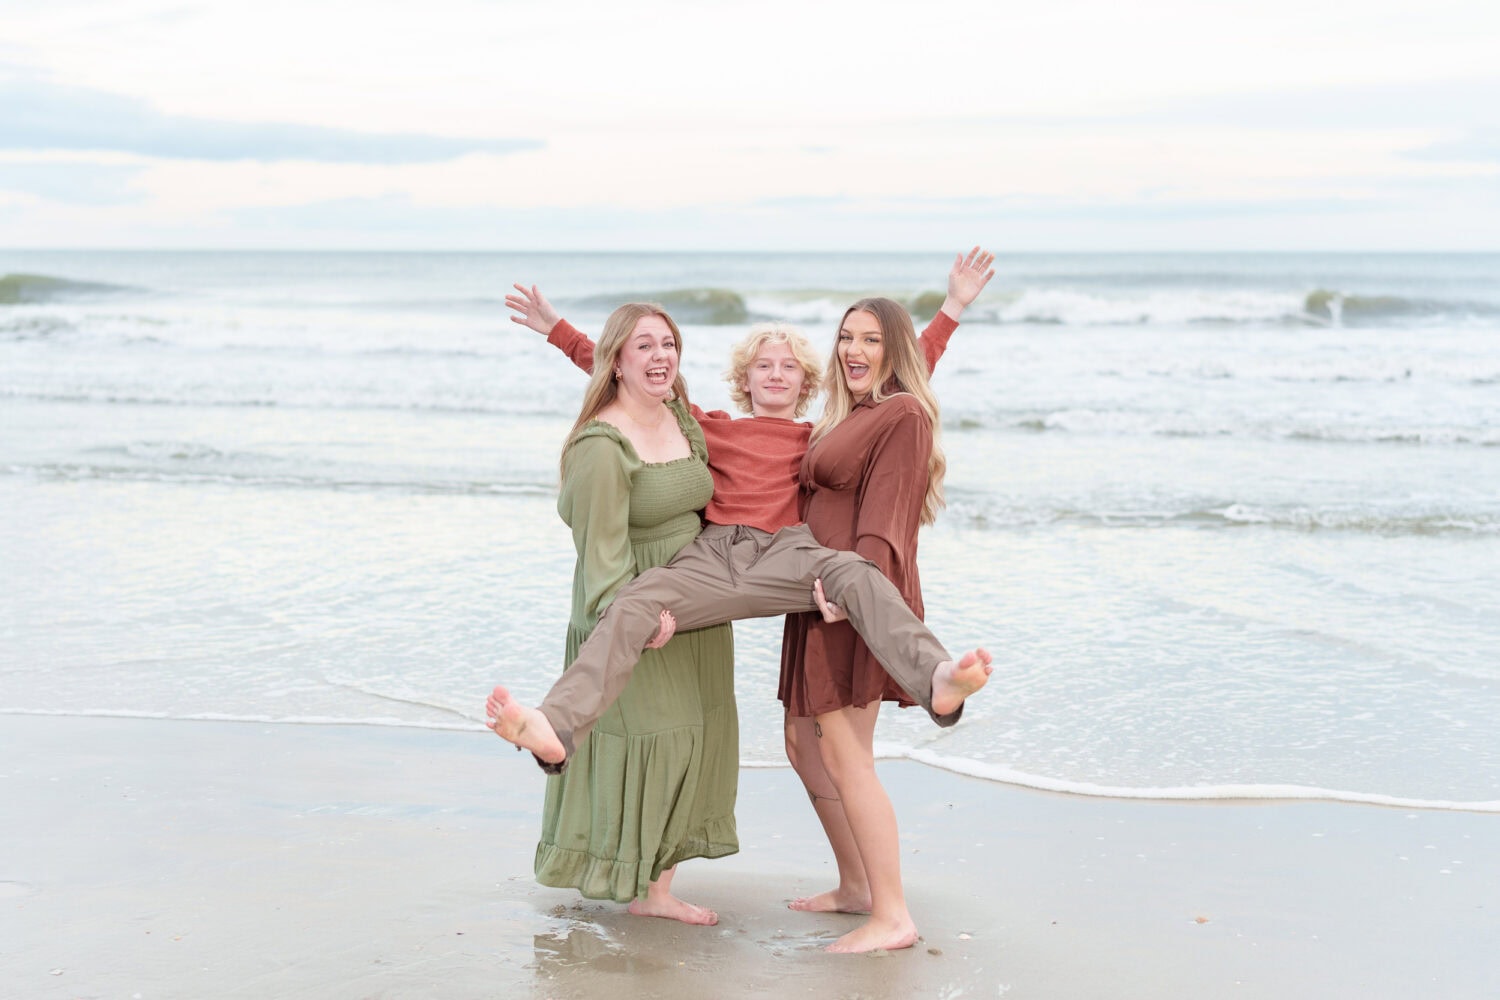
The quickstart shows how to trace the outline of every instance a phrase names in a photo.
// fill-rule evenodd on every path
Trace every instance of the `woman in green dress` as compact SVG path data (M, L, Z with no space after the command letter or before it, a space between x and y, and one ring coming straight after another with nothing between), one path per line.
M542 835L535 861L536 878L545 885L577 888L585 897L630 902L629 912L699 924L717 923L714 912L678 899L670 892L676 864L686 859L722 857L738 851L734 809L738 775L738 727L733 688L733 645L729 625L679 633L658 649L647 649L626 689L578 749L564 772L548 778ZM595 366L580 413L562 453L559 513L571 528L577 552L565 663L572 659L616 592L643 570L664 564L700 532L699 511L713 494L702 430L688 411L685 385L679 374L680 332L659 306L638 303L621 306L607 320L597 348Z

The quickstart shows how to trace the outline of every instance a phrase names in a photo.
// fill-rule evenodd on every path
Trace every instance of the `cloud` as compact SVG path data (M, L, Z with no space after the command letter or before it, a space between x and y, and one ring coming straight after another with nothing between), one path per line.
M1459 138L1439 142L1411 151L1407 155L1413 158L1425 160L1493 163L1500 164L1500 128L1477 130Z
M1064 227L1070 235L1146 232L1174 226L1215 227L1232 246L1235 231L1313 217L1333 220L1383 208L1380 204L1344 198L1127 202L967 198L935 199L770 199L744 204L711 204L678 209L643 211L620 208L553 206L516 208L425 205L399 194L391 197L332 199L300 205L237 210L226 221L242 245L393 246L469 249L609 250L726 249L769 249L786 246L787 233L796 233L805 249L948 250L971 245L985 233L1027 234L1026 242L1045 248L1050 227ZM704 241L705 231L714 232L715 240Z
M146 193L131 186L131 182L143 169L137 166L78 163L29 163L0 163L0 191L20 192L67 204L99 206L128 204L145 200Z
M242 123L160 113L143 101L103 91L12 80L0 84L0 149L114 151L169 159L282 161L291 160L336 163L401 164L444 161L473 153L508 153L541 148L542 142L529 139L473 139L405 133L374 133L291 123Z
M1474 126L1500 120L1500 77L1476 79L1393 83L1335 87L1308 87L1245 93L1230 93L1164 102L1134 115L1123 113L1119 121L1281 130L1292 129L1343 129L1386 130L1396 128L1436 129Z
M867 219L925 218L951 220L971 219L989 224L1003 224L1021 220L1037 221L1058 220L1110 222L1148 222L1174 220L1204 220L1275 216L1312 216L1349 213L1369 207L1369 199L1350 197L1208 199L1170 196L1170 192L1146 192L1130 200L1042 198L1033 196L851 199L847 198L782 198L757 200L753 207L771 212L794 211L856 214Z
M511 213L489 206L464 207L420 205L404 194L380 197L355 197L323 200L298 205L250 207L235 210L229 215L236 229L246 233L287 231L317 234L369 233L377 236L495 230L501 228Z
M951 252L979 243L1016 251L1353 250L1495 251L1497 198L1492 177L1408 183L1393 190L1373 190L1356 200L1332 184L1325 199L1203 200L1187 205L1137 205L1127 201L955 199L948 203L895 200L807 202L800 205L706 204L687 208L634 210L617 206L465 206L433 204L399 194L164 216L148 204L107 207L9 201L0 193L0 221L7 238L17 246L53 247L170 248L488 251L757 251L761 250Z
M754 207L779 210L814 210L844 206L855 206L862 203L847 195L817 196L809 195L807 196L787 196L757 199L753 203Z

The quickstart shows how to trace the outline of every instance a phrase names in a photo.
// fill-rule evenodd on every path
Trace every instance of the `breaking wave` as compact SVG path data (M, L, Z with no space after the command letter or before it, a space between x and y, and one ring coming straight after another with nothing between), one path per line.
M129 290L124 286L103 283L79 281L37 274L10 273L0 278L0 305L13 305L41 303L97 296Z
M97 481L200 485L342 492L456 496L517 496L550 497L556 495L556 484L540 482L507 482L455 479L451 480L347 475L313 474L295 471L279 472L243 469L167 468L151 465L108 464L102 463L53 463L0 466L0 475L26 476L45 481L62 482Z
M1500 447L1500 427L1457 423L1424 423L1324 422L1287 416L1280 419L1271 416L1258 422L1224 414L1166 411L1101 410L1078 408L1055 411L985 415L950 413L944 428L955 433L978 433L998 429L1036 433L1062 433L1179 438L1238 438L1380 445L1448 445Z
M1445 535L1500 536L1500 510L1448 509L1408 509L1388 510L1350 505L1262 505L1231 501L1201 502L1142 501L1129 507L1041 506L1016 503L1000 498L952 491L947 514L971 526L997 529L1026 528L1058 523L1091 524L1106 527L1177 527L1230 529L1258 526L1305 532L1329 531L1388 536L1422 536Z
M1082 327L1172 324L1241 326L1246 325L1361 327L1483 322L1500 316L1500 303L1352 293L1322 288L1278 291L1185 286L1153 290L1083 290L1065 287L992 288L966 315L966 321ZM885 295L905 305L919 325L937 313L946 295L940 290L872 289L865 292L809 288L768 289L743 292L719 287L691 287L641 292L601 294L560 301L565 313L576 310L585 315L602 315L628 300L660 302L680 323L704 325L736 325L772 319L812 325L836 322L852 302L865 294Z
M611 311L624 302L637 301L657 303L665 308L678 323L705 325L733 325L751 322L752 315L743 297L737 292L720 288L683 288L634 294L624 293L601 294L565 301L568 305L578 305L590 312L598 313Z
M1493 322L1500 314L1500 301L1416 296L1396 292L1352 291L1329 287L1227 288L1196 275L1162 284L1164 276L1156 275L1156 287L1111 287L1042 283L1008 287L994 282L966 316L966 321L1080 327L1171 324L1366 327ZM659 302L679 323L710 326L733 326L774 319L816 326L836 321L852 301L866 295L883 295L904 304L920 325L935 314L946 296L939 288L874 287L863 289L820 287L739 288L718 286L646 287L554 299L565 316L593 323L625 301ZM129 286L14 272L0 278L0 307L79 301L132 290ZM505 315L500 298L483 295L457 296L451 299L364 297L357 295L326 303L380 311L483 312Z
M1006 324L1036 324L1081 327L1170 324L1239 326L1248 325L1361 327L1482 322L1500 316L1500 304L1471 301L1448 301L1387 295L1358 295L1328 289L1275 291L1186 288L1117 294L1105 294L1061 288L1040 288L1001 293L969 316Z

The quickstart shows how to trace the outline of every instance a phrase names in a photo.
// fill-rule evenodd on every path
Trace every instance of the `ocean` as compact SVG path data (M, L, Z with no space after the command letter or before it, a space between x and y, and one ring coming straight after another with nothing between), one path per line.
M919 541L928 621L954 651L984 644L997 655L994 679L956 728L938 731L919 711L884 711L879 752L994 780L1078 794L1207 799L1299 797L1500 813L1500 255L1294 254L1002 254L992 284L966 316L933 380L943 408L949 506ZM921 327L939 303L950 257L942 254L197 253L0 251L0 712L481 729L485 694L499 680L534 701L560 671L573 549L555 510L558 452L579 404L584 379L543 338L508 321L503 299L512 282L536 283L575 324L593 333L620 300L664 301L684 330L684 371L695 403L729 408L722 376L730 346L761 318L796 321L822 351L847 303L869 293L907 301ZM743 759L747 766L784 766L777 687L780 619L735 625Z

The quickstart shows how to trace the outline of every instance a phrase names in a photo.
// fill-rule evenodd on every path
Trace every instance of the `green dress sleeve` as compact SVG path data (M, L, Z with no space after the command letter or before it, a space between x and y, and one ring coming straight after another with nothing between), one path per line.
M583 614L587 628L592 628L617 591L638 573L629 538L628 523L632 475L642 464L617 436L604 428L585 428L566 450L558 507L561 515L572 531L582 577Z

